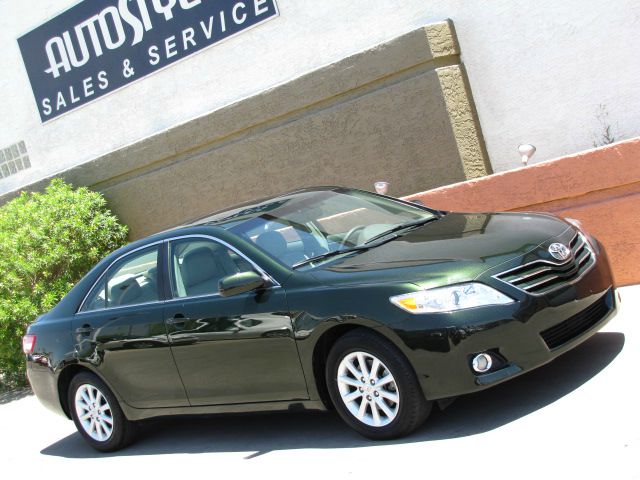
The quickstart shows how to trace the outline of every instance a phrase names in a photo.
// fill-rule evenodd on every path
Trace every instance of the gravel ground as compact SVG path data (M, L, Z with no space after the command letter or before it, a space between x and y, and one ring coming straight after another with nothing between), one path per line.
M492 479L575 478L640 479L640 376L636 370L640 360L639 321L640 289L640 285L620 289L623 300L620 312L603 330L581 346L540 369L489 390L462 397L442 412L436 411L420 430L405 440L378 443L363 439L343 425L334 414L270 414L187 418L152 421L145 425L137 442L124 451L104 455L93 450L82 441L71 422L44 409L34 397L21 394L0 403L0 465L4 479L6 473L24 476L43 476L49 480L82 474L92 479L149 475L162 478L189 473L212 476L302 478L377 478L407 474L430 478L475 478L488 477Z

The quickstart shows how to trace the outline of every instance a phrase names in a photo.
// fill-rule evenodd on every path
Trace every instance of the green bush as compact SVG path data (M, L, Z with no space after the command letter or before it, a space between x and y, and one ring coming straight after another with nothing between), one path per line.
M21 348L21 338L27 327L36 317L52 308L97 261L126 242L127 230L106 207L106 202L102 195L84 188L75 189L61 180L55 178L43 193L23 193L0 208L0 389L4 390L25 384L24 357Z

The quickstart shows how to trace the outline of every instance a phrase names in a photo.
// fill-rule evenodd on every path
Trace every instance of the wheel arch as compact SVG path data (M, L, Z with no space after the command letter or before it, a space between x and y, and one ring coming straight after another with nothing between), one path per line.
M87 372L97 376L100 380L104 382L113 393L117 400L121 403L121 400L119 396L108 382L98 373L92 369L85 366L79 363L71 363L65 367L58 376L57 383L57 388L59 400L62 409L67 418L72 419L70 408L68 402L68 391L72 380L78 373Z

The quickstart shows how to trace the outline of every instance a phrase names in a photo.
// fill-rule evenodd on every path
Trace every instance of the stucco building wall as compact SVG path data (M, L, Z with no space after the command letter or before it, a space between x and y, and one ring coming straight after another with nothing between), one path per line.
M439 0L313 1L278 0L279 17L198 54L48 124L42 126L15 39L78 1L74 0L25 0L0 2L0 60L3 66L0 82L4 109L0 123L0 149L24 141L29 152L30 168L0 180L0 194L31 184L39 179L63 171L275 87L425 25L451 17L458 32L462 62L466 67L493 170L498 171L518 167L517 145L526 141L539 147L534 163L588 148L600 140L607 126L616 140L640 135L640 89L636 88L640 70L640 36L636 35L640 14L640 3L629 0L610 2L599 0L541 0L536 2ZM427 111L421 121L430 121Z

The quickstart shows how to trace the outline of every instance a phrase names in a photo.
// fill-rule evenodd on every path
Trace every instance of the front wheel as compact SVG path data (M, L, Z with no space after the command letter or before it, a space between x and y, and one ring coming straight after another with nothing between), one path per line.
M412 368L404 356L388 341L371 332L359 329L347 333L337 341L331 350L327 359L326 380L332 401L342 419L360 434L373 439L390 439L407 435L420 426L431 412L432 403L425 400Z
M107 452L121 449L131 441L133 434L134 424L127 420L111 390L94 374L87 372L82 372L73 377L68 394L68 404L77 430L92 447L100 451Z

